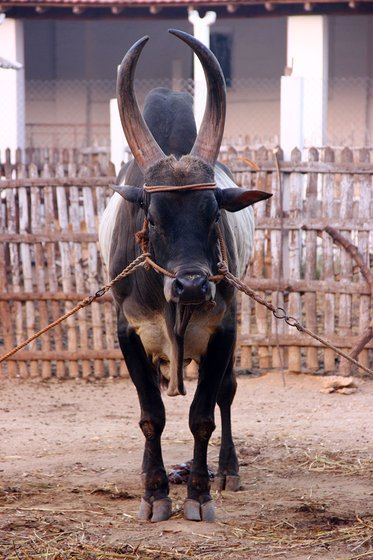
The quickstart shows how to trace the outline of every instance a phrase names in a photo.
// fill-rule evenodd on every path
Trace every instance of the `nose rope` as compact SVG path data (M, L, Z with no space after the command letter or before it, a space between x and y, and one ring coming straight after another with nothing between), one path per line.
M147 218L145 215L142 229L135 233L136 242L140 245L142 252L146 262L145 266L148 271L151 267L157 272L171 278L176 278L176 274L171 272L157 264L154 260L149 257L149 238L148 229L149 223ZM219 224L216 224L217 230L218 242L222 259L228 266L227 251L223 235ZM224 279L224 275L222 274L208 276L208 280L212 282L217 283ZM190 185L186 186L190 188Z

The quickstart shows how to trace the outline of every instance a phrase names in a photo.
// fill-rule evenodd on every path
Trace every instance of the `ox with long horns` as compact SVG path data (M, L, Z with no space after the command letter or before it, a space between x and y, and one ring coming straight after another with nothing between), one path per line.
M160 88L153 90L147 97L143 117L138 106L133 86L136 63L149 37L141 38L125 55L118 73L117 96L123 129L134 158L120 173L116 191L104 213L100 229L100 246L110 277L114 277L141 253L139 238L146 247L159 270L142 268L112 287L117 316L119 342L131 377L136 387L141 409L140 427L145 437L145 445L142 468L145 488L139 511L139 518L160 521L170 517L172 509L168 479L162 458L161 437L165 424L165 410L161 395L160 377L168 379L168 395L184 395L183 367L193 359L199 365L199 377L189 416L189 425L194 438L194 454L183 515L190 520L212 521L215 517L207 466L207 450L210 437L215 428L214 411L217 402L221 412L222 436L218 470L219 480L238 478L238 464L231 432L231 405L237 388L232 368L236 333L236 303L233 288L218 275L217 263L224 259L232 273L239 275L244 273L251 251L253 232L253 214L251 205L270 196L264 192L237 188L226 168L217 163L224 127L226 99L224 78L219 65L211 51L187 33L170 29L172 34L185 42L198 56L203 66L207 82L207 99L204 117L197 136L190 95Z

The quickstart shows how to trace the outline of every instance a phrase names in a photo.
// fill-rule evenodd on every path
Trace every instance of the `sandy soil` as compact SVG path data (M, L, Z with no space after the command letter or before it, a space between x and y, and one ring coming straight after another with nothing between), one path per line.
M143 438L137 424L139 411L136 394L129 380L89 384L73 381L47 384L5 380L0 383L1 446L0 451L0 558L5 560L136 559L250 559L281 558L301 560L312 559L373 559L373 421L373 381L362 381L356 393L349 395L319 393L325 378L309 376L285 376L271 373L258 378L241 377L233 411L233 423L240 463L242 488L236 493L214 491L218 520L215 524L186 522L180 512L185 494L185 486L171 486L174 514L170 520L157 524L137 521L136 514L141 493L140 472ZM187 382L187 397L165 398L168 421L163 440L164 457L167 468L192 457L192 440L186 421L195 383ZM209 452L209 466L216 468L219 447L219 425L213 436Z

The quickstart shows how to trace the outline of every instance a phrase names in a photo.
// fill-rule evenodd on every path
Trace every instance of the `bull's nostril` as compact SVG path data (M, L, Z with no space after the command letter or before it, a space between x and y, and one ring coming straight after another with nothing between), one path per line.
M178 296L182 295L182 294L184 291L184 286L182 282L178 279L176 278L174 282L174 286L175 292Z
M207 280L205 280L201 288L202 293L206 294L207 292L208 294L209 289L209 285Z
M172 287L171 296L174 301L186 304L198 304L211 299L212 295L210 284L206 275L191 273L184 273L173 280Z

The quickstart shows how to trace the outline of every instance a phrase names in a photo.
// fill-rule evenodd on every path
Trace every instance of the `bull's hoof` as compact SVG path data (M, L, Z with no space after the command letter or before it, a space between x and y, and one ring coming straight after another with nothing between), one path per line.
M235 492L239 490L241 486L241 481L239 475L217 475L214 480L213 488L219 492L223 490Z
M172 513L172 502L169 497L154 501L153 506L153 514L150 522L157 522L164 521L170 518Z
M157 522L164 521L170 518L172 513L172 503L171 499L167 497L162 499L156 500L151 504L142 498L138 514L139 519L153 522Z
M201 511L202 521L209 522L214 522L216 518L214 502L211 499L210 501L206 502L201 505Z
M142 520L150 520L150 519L152 515L152 505L142 498L140 503L140 507L138 513L138 518Z
M196 521L215 522L215 510L214 501L210 500L206 502L201 505L197 500L190 499L186 499L184 503L184 516L186 520Z
M225 485L225 490L235 492L239 490L241 486L241 482L240 477L239 475L228 475L226 476Z

